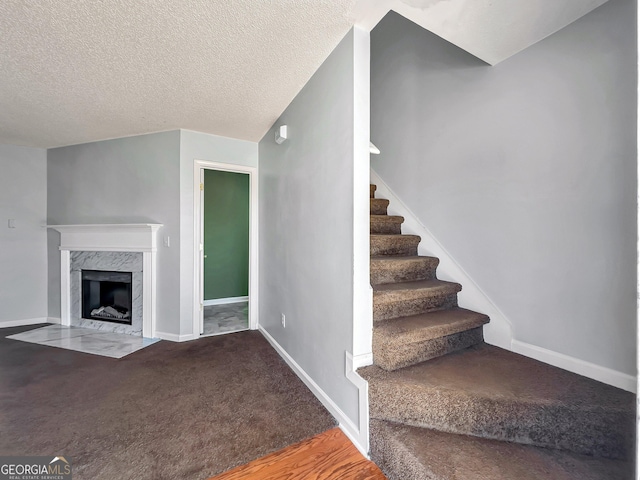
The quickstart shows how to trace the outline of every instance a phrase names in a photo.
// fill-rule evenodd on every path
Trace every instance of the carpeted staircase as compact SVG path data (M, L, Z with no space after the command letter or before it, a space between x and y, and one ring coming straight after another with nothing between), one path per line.
M374 291L373 365L357 371L369 382L371 457L391 480L542 480L632 480L634 473L635 395L484 343L482 328L489 320L488 316L457 307L457 293L463 288L459 284L438 280L436 276L437 258L417 256L418 236L401 234L402 217L387 215L388 200L375 198L375 186L371 184L371 281Z

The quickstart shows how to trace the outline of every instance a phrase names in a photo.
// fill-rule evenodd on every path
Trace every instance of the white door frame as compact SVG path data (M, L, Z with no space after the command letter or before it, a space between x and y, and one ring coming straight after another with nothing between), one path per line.
M204 287L203 283L204 259L203 245L204 241L203 217L204 213L202 200L203 196L200 187L201 181L201 173L206 169L245 174L249 174L249 193L250 197L249 228L249 328L255 331L258 327L258 181L257 168L195 159L194 164L194 186L193 190L194 212L194 288L193 311L193 326L194 338L198 338L202 329Z

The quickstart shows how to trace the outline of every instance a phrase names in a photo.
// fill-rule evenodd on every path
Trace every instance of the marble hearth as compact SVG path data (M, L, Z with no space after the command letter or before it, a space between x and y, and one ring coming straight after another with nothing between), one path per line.
M157 232L161 225L157 224L128 224L106 225L52 225L48 227L60 231L61 271L61 324L110 332L122 333L150 338L155 337L156 311L156 270ZM132 305L131 312L131 325L114 323L113 322L82 318L82 287L81 274L82 270L121 272L128 272L132 273L131 290Z

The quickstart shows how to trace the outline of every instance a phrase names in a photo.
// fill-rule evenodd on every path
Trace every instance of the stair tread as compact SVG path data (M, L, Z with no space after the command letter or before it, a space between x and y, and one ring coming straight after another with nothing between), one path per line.
M386 371L375 365L359 369L358 373L369 382L370 417L441 431L552 448L611 458L628 458L632 455L635 431L635 395L616 388L496 347L481 344L394 371Z
M375 366L365 367L362 372L367 378L377 382L383 381L392 383L398 386L404 384L411 385L412 389L426 389L464 393L464 395L504 400L512 400L549 405L554 404L570 405L574 408L587 409L603 409L633 412L635 408L635 398L633 394L614 387L500 348L485 344L450 354L393 372L387 372Z
M379 465L390 480L413 478L426 478L442 480L466 479L481 480L626 480L633 478L634 463L612 460L526 445L441 432L378 420L371 420L371 458Z
M452 293L460 291L462 287L457 283L445 281L437 279L428 279L426 280L413 281L374 285L372 287L374 292L397 292L405 290L441 290L447 293Z
M374 324L374 334L384 336L387 342L396 343L414 343L434 339L479 327L489 322L489 317L483 314L462 308L455 308L447 310L443 310L416 315L379 321Z

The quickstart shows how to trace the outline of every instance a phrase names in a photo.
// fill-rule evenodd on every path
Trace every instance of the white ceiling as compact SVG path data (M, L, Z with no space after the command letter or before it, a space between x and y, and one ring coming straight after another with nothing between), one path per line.
M490 64L494 65L510 57L561 29L607 1L608 0L390 0L389 8Z
M391 9L493 65L564 27L607 0L109 0L1 0L0 13L0 144L52 147L181 128L258 142L354 23L369 30Z
M44 147L52 147L181 128L255 141L259 140L351 27L353 1L337 0L38 0L1 0L0 5L0 143Z

